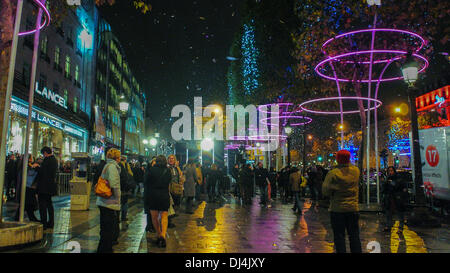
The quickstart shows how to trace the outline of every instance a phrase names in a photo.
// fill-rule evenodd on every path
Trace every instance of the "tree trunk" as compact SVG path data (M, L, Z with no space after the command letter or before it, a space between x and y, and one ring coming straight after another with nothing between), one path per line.
M11 46L13 31L14 19L15 5L13 6L14 1L1 1L0 6L0 26L1 32L0 39L0 116L4 116L3 115L5 104L5 99L7 87L8 76L11 51ZM0 131L1 133L3 124L0 121ZM6 137L5 135L0 137ZM3 149L6 147L0 147Z

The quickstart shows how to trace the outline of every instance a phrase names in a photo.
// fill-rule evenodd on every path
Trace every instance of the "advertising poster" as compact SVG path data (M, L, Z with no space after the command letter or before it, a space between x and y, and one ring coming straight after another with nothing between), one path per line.
M449 174L450 142L450 127L439 127L441 128L436 128L421 130L419 132L420 144L420 148L422 164L423 181L426 194L431 195L435 198L440 199L450 200L450 181Z

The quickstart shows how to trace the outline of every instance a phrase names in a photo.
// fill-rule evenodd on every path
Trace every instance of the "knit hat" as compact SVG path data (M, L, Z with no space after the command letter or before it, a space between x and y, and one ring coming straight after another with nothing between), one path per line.
M337 152L336 159L339 164L346 164L350 163L350 157L351 155L349 151L345 150L341 150Z

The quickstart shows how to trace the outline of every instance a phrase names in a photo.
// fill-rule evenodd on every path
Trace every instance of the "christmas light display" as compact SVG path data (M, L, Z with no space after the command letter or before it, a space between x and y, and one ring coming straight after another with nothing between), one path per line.
M244 91L246 95L251 95L259 86L259 72L257 60L259 56L259 52L255 44L255 29L253 25L254 20L250 20L250 24L244 24L244 32L242 38L241 47L243 59L242 60L242 69L243 83Z
M273 124L272 122L268 122L268 121L277 120L283 119L287 125L287 120L292 119L302 119L303 121L304 122L295 123L291 123L288 125L293 126L300 126L308 124L312 122L312 118L302 116L284 115L283 116L273 117L261 119L261 124L272 126ZM277 124L279 123L274 123Z
M45 27L47 27L50 23L51 17L50 19L50 14L48 10L45 6L46 5L42 4L39 0L34 0L34 3L38 5L40 9L43 9L44 13L44 22L39 26L39 30L41 30ZM31 34L36 32L38 30L36 29L32 30L30 30L23 32L18 33L19 36L23 36Z
M327 97L325 98L321 98L309 100L302 103L299 106L303 111L312 113L321 114L326 114L330 115L339 114L348 114L359 113L359 110L341 111L322 111L309 109L304 107L306 105L311 104L316 102L327 101L339 100L340 102L343 100L362 100L374 102L377 104L369 109L374 110L382 105L381 101L376 99L364 97ZM364 110L367 111L367 109Z

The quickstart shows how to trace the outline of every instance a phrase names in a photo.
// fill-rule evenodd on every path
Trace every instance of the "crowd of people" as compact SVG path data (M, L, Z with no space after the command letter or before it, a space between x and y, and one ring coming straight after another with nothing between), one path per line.
M251 204L254 197L259 193L259 205L270 208L273 200L280 199L282 204L293 204L292 210L299 216L303 214L303 203L306 197L310 197L313 206L322 202L329 207L331 225L333 230L336 252L345 252L345 233L347 231L352 252L362 252L359 236L359 192L360 170L350 163L350 153L344 149L336 154L337 166L329 171L318 165L303 169L298 166L286 166L277 172L274 168L266 169L260 161L254 166L249 164L235 165L230 171L230 178L223 169L215 164L204 166L190 159L184 166L180 165L175 155L153 157L151 161L140 163L136 161L129 162L118 150L113 148L107 152L106 159L93 166L94 174L93 179L94 185L101 178L107 181L112 193L111 197L98 196L96 203L100 212L100 239L97 252L112 252L113 245L117 244L120 232L119 223L127 221L128 199L132 196L142 198L147 219L146 232L157 234L156 244L160 247L166 247L166 236L168 228L176 227L171 220L181 211L188 214L194 214L194 206L204 201L209 203L222 202L231 194L245 207ZM57 172L70 172L70 161L59 165L49 146L41 149L42 157L36 158L28 156L28 169L26 181L26 194L25 211L30 221L40 221L46 230L54 227L54 210L51 197L56 195L57 184L56 179ZM393 215L395 210L400 221L399 232L402 232L408 195L406 183L398 178L395 168L389 166L382 182L383 207L386 219L385 231L390 232L393 225ZM15 198L20 204L23 156L11 153L6 162L5 188L7 195ZM39 209L39 219L33 214ZM19 208L14 218L19 219Z
M101 253L112 252L112 246L116 244L120 232L119 223L127 220L128 199L130 195L141 196L144 204L144 208L147 219L146 231L157 233L155 244L162 248L166 246L166 239L167 229L176 227L172 220L180 211L189 214L193 214L194 203L198 204L203 201L212 202L221 202L228 193L230 188L230 182L224 171L215 164L205 167L190 159L184 166L180 165L175 155L153 157L151 161L142 163L136 162L129 164L117 149L110 149L106 155L107 160L99 163L95 168L94 181L98 181L100 177L108 181L112 191L112 197L107 198L98 196L96 202L100 210L100 240L97 251Z

